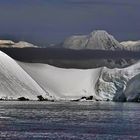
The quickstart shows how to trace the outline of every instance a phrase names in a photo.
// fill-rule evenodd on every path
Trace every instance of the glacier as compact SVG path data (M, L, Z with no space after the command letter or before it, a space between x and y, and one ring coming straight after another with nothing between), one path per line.
M42 87L53 99L60 100L68 100L81 99L82 97L86 97L93 96L93 100L106 101L110 100L111 101L130 101L130 97L132 96L133 92L132 93L133 89L136 93L134 94L137 95L139 89L138 87L140 86L137 86L137 92L133 86L134 81L133 78L140 74L140 61L135 64L125 68L119 69L120 68L111 69L104 67L93 69L82 70L80 69L69 69L59 68L45 64L35 64L19 62L17 63ZM129 85L131 85L131 90L130 92L130 88L128 92ZM133 81L132 83L131 80Z
M99 79L98 80L96 88L97 92L97 93L100 97L100 100L104 100L121 101L128 101L130 96L132 92L129 94L128 95L127 88L126 89L127 85L129 88L128 84L131 80L132 79L137 75L139 75L140 71L140 62L137 62L137 63L128 67L120 69L118 68L111 69L107 68L106 67L102 68L102 71ZM134 87L133 90L135 90Z
M20 97L24 97L33 100L37 100L37 96L41 95L43 97L50 100L75 100L84 98L92 97L93 101L134 101L139 101L140 95L139 89L140 71L140 61L128 67L119 69L119 68L110 69L106 67L103 67L91 69L70 69L60 68L46 64L36 63L27 63L16 61L4 53L0 51L0 99L11 100L15 100Z
M117 95L118 89L120 90L124 90L125 89L121 87L125 87L128 80L133 75L133 71L129 72L124 70L114 69L109 69L105 67L101 68L91 69L86 70L76 69L67 69L59 68L45 64L35 64L19 62L18 63L38 84L48 93L52 96L53 96L53 99L60 100L70 100L79 99L83 97L86 97L93 96L93 99L98 100L113 100L114 95Z

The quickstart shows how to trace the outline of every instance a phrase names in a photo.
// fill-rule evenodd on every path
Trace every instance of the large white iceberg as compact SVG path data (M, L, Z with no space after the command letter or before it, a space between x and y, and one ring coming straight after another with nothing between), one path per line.
M56 99L63 99L68 100L80 98L84 97L93 96L94 101L95 100L100 100L123 101L128 100L127 92L125 91L128 83L132 78L140 73L140 64L139 62L133 65L126 68L120 69L116 68L114 69L110 69L105 67L94 69L85 70L75 69L68 69L56 68L56 67L45 64L39 64L23 63L19 62L20 65L43 89Z
M80 99L84 97L92 97L93 100L97 100L126 101L139 101L139 93L140 87L139 89L140 71L140 62L137 63L126 68L118 69L119 68L111 69L104 67L84 70L80 69L69 69L59 68L46 64L17 62L4 53L0 51L0 98L7 99L16 99L20 97L24 97L29 99L36 100L39 95L43 96L44 98L58 100L73 100Z

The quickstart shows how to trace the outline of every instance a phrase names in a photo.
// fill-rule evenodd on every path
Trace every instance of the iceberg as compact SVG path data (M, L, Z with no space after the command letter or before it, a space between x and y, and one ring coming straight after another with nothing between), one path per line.
M54 99L59 100L70 100L81 99L82 97L86 97L93 96L93 100L97 100L104 101L108 100L113 101L122 101L129 100L126 98L128 98L126 89L127 85L132 78L139 74L140 74L140 64L139 62L133 65L126 68L118 69L119 68L111 69L105 67L93 69L84 70L78 69L67 69L59 68L45 64L34 64L28 63L18 62L21 67L39 84L41 88L51 95Z
M36 63L27 63L16 61L4 53L0 51L0 99L17 99L23 97L32 100L37 100L37 96L41 96L45 99L54 100L88 100L111 101L139 101L140 94L139 90L140 70L140 61L128 67L119 69L119 68L110 69L106 67L102 67L90 69L72 69L60 68L46 64Z

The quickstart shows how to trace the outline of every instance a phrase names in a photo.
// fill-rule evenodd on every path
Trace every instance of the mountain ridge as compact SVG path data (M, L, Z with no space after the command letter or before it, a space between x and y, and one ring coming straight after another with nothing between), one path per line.
M59 44L51 44L47 46L45 47L47 48L63 48L77 50L88 50L86 49L93 50L109 50L114 51L118 50L135 51L139 51L140 49L140 40L136 41L124 41L120 42L115 39L114 36L113 36L104 30L96 30L87 35L73 35L67 38L62 42ZM0 48L46 48L44 47L46 46L41 46L35 45L31 43L24 41L15 42L11 40L0 40Z
M38 46L32 44L24 41L15 42L11 40L0 40L0 48L37 48Z
M84 49L101 50L120 50L124 49L123 45L122 45L111 35L106 32L107 31L101 30L97 30L92 32L88 35L74 36L72 36L66 39L65 40L62 44L62 45L64 48L75 49L79 50L80 49Z

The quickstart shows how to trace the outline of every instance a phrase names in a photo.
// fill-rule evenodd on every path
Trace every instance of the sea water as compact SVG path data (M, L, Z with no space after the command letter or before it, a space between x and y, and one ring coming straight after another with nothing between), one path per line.
M52 140L97 140L116 140L120 139L131 140L140 139L140 104L136 103L124 103L102 102L46 102L30 101L26 102L10 101L0 101L0 139L9 140Z

